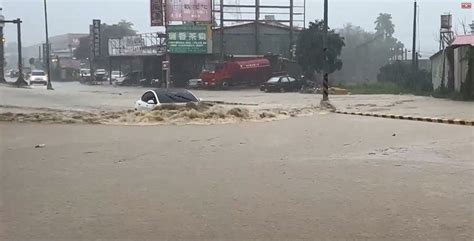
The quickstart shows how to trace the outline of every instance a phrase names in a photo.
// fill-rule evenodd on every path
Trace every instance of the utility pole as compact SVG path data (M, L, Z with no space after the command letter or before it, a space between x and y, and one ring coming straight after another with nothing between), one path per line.
M108 67L109 65L109 84L112 85L112 59L109 55Z
M416 59L415 64L416 69L418 70L419 66L419 59L420 55L417 51L416 55Z
M42 52L41 47L42 46L38 46L38 61L41 61L42 59L41 50Z
M94 67L93 63L94 49L94 26L92 25L90 25L89 40L90 45L89 48L90 48L88 61L89 63L89 80L88 80L90 83L95 82L94 75Z
M255 37L255 54L258 55L260 50L259 35L260 35L259 30L260 9L260 2L259 0L255 0Z
M324 0L324 11L323 42L323 46L324 66L323 89L323 97L322 101L325 102L329 101L328 91L329 87L329 67L327 55L328 49L328 0Z
M414 12L413 29L413 33L412 52L412 68L414 74L417 70L416 62L417 56L416 46L416 42L417 20L417 1L415 0L414 3Z
M221 60L223 60L225 55L224 36L224 0L220 0L220 50Z
M45 23L45 28L46 46L47 48L46 53L47 53L45 57L46 62L47 80L47 89L50 90L54 90L51 83L51 79L50 62L50 48L49 39L48 24L47 9L47 5L46 0L44 0L44 5Z
M290 37L289 35L290 41L289 51L290 55L290 59L292 59L293 44L294 32L294 28L293 24L294 20L293 18L294 12L293 10L294 6L294 1L292 0L290 0L290 14L289 18L290 24Z
M166 50L165 61L162 61L162 72L165 71L165 81L166 87L167 89L171 87L170 72L171 72L170 59L170 50L168 42L167 42L166 46L167 46ZM169 24L168 17L167 11L164 17L165 23L165 29L167 35L168 33L168 26ZM166 3L168 2L166 0L165 3L164 9L167 9Z
M4 22L0 22L0 83L6 83L5 74L4 72L5 68L4 55L4 38L3 29L5 25L5 23ZM0 8L0 20L3 21L4 19L4 17L2 13L3 8Z

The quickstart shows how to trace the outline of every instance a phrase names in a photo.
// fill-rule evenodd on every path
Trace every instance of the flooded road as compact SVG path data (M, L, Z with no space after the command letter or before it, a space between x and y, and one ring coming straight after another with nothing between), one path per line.
M266 94L253 90L231 91L195 91L199 97L210 100L259 104L255 107L228 106L224 108L242 108L231 122L211 123L198 125L188 115L181 123L168 122L150 127L143 118L166 114L151 112L130 120L144 126L111 125L83 122L64 124L60 122L27 120L39 112L50 117L75 112L81 120L117 113L134 116L133 103L146 90L139 88L117 88L109 86L83 86L73 83L57 83L56 90L0 88L1 113L23 118L0 121L0 240L316 240L472 240L474 217L474 131L473 127L333 114L316 109L310 113L265 121L252 121L251 116L267 109L300 110L319 102L319 96L294 93ZM333 103L339 108L357 110L402 112L436 116L472 117L472 103L441 100L425 97L380 95L376 96L332 96ZM210 113L208 108L199 114ZM438 106L436 114L431 106ZM202 115L197 121L207 120Z

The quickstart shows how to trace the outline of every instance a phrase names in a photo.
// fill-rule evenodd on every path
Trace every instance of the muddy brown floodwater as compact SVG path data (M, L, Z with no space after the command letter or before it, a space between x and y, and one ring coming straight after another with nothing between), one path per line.
M0 240L16 241L31 240L311 240L449 240L473 241L474 234L474 127L334 114L319 110L315 105L320 96L293 93L266 94L251 90L222 92L214 91L196 91L203 99L259 104L255 106L236 106L218 105L178 109L161 109L146 113L128 111L144 89L101 87L87 87L67 83L57 84L54 92L38 89L24 90L0 88L0 118L14 118L0 120ZM426 116L473 119L473 102L454 102L423 97L379 95L375 96L331 96L336 107L360 111L388 112ZM73 124L63 124L64 117L84 121ZM121 118L140 125L122 125Z
M223 124L234 123L242 121L266 121L279 120L292 117L298 117L310 115L317 113L328 113L315 106L310 106L302 108L281 109L283 108L263 109L254 108L250 109L242 106L236 107L232 107L216 104L207 104L203 102L198 104L190 103L184 106L179 106L173 105L157 107L151 111L135 111L131 109L124 111L109 112L105 111L95 112L54 110L39 108L27 108L7 106L2 107L13 109L17 112L8 112L0 113L0 121L13 122L31 122L55 124L101 124L124 125L149 125L172 124Z

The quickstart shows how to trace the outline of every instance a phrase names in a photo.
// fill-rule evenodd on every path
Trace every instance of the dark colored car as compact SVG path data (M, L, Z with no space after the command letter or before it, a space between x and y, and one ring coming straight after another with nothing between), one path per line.
M160 80L158 79L148 78L144 78L144 76L143 72L138 71L134 71L128 73L122 77L117 79L117 80L116 84L120 86L135 86L154 87L158 87L162 84Z
M132 71L134 72L130 72L123 76L122 80L120 81L118 80L117 84L123 86L136 86L140 85L140 81L143 77L143 73L139 71Z
M98 69L95 71L95 75L96 81L103 81L107 80L107 76L108 74L106 70L104 69Z
M280 92L284 92L297 91L301 89L302 85L302 81L301 81L289 76L278 76L270 78L267 82L266 82L260 86L260 90L262 91L269 92L273 92L277 91Z

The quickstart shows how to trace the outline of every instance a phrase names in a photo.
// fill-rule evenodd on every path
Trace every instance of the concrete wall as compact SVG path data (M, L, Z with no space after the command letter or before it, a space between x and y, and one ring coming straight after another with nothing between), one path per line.
M461 92L461 86L466 80L468 72L469 60L468 55L470 46L460 46L453 49L449 48L444 52L439 53L436 55L431 57L431 67L432 79L433 87L435 90L440 87L443 77L443 61L445 65L444 68L444 84L449 90L453 90L457 92Z
M255 29L254 25L244 25L238 27L226 28L224 31L224 54L247 55L255 55ZM215 30L213 34L213 53L220 54L220 30Z
M433 89L435 90L439 88L440 87L443 80L444 78L444 86L447 87L448 73L449 66L447 58L445 62L444 57L445 56L443 52L441 52L441 53L431 58L431 69L432 79ZM444 77L443 76L443 63L445 64Z
M465 81L467 76L469 59L468 56L469 46L462 46L455 49L454 50L454 88L456 92L460 92L461 90L461 86Z

